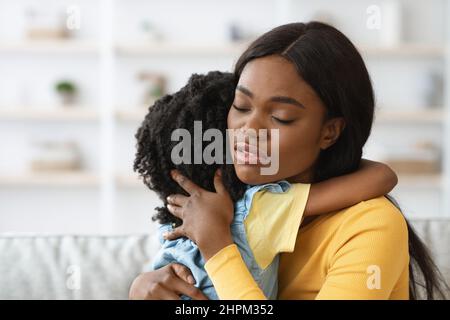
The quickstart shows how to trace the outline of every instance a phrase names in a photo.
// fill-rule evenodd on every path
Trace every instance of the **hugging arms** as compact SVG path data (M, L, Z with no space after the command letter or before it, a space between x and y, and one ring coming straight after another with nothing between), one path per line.
M172 173L172 177L190 196L176 194L168 197L168 207L171 213L183 220L183 224L170 233L165 235L166 239L172 240L182 237L187 237L197 244L206 262L222 249L234 243L230 230L230 225L233 218L233 203L221 179L219 170L213 179L216 192L211 192L201 188L175 170ZM304 214L305 218L328 213L357 203L388 192L396 183L396 176L388 167L382 164L366 160L362 162L361 169L354 173L312 185ZM198 287L194 286L196 282L190 270L182 264L172 263L157 270L141 274L136 279L130 289L130 299L179 299L181 294L196 299L206 299L206 297ZM335 201L330 203L328 199Z
M189 246L189 253L182 252L188 241L179 244L181 248L170 242L178 238L187 236L202 250L201 255L207 262L209 257L227 244L234 243L229 229L234 215L240 210L234 206L241 201L251 189L236 176L235 164L215 165L184 163L174 166L171 151L177 145L170 138L170 134L177 129L183 128L190 132L194 131L193 121L200 121L205 128L219 128L223 133L227 125L223 119L229 114L236 85L231 74L211 72L206 75L193 75L186 86L173 95L164 97L151 107L137 134L138 148L135 164L135 168L143 177L148 187L157 192L165 206L158 208L155 218L163 227L164 231L171 231L167 236L162 251L163 258L156 266L154 273L182 271L185 276L190 273L183 267L172 263L183 263L173 257L198 251L194 246ZM396 174L385 165L367 160L362 160L358 170L350 174L328 179L311 185L307 183L299 184L291 180L294 190L284 192L287 197L261 198L260 192L256 193L256 200L249 201L250 205L254 202L247 219L245 229L252 229L246 236L257 259L255 243L268 242L263 251L269 250L270 243L278 240L270 238L277 234L284 240L288 234L296 235L301 221L306 217L305 221L316 215L329 213L387 193L394 187L397 181ZM270 225L268 220L278 216L279 223L274 223L274 228L267 231L254 231L251 226L259 223L255 216L262 220L262 224ZM290 243L280 241L279 248L275 253L292 250L294 236L290 236ZM188 288L191 283L184 283L174 280L177 284L169 286L173 288ZM282 206L292 206L290 212L277 212L278 203ZM178 170L181 181L177 182L171 178L175 166ZM181 211L184 206L190 208L196 215L188 215ZM190 261L200 258L190 257L184 261L184 265L190 265ZM276 180L269 175L265 183L273 184ZM182 220L184 224L172 231L171 223L179 226ZM196 274L197 280L191 275L192 279L197 282L203 276ZM175 296L166 292L160 296ZM256 206L265 199L267 204ZM195 148L193 140L190 147ZM178 294L187 295L179 290ZM220 179L217 172L222 172ZM175 251L171 256L170 250ZM280 228L276 224L285 226Z

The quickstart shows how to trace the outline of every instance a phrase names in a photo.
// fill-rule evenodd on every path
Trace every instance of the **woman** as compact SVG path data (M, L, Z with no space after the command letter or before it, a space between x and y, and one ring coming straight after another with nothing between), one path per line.
M266 179L305 183L318 182L355 171L359 167L363 147L371 131L374 109L374 96L368 72L360 55L350 41L335 28L316 22L306 24L298 23L281 26L261 36L243 53L236 65L235 74L239 80L233 105L228 114L228 129L279 129L279 169L275 176L268 177L260 174L261 165L235 164L236 175L245 184L263 184ZM424 247L396 207L384 196L302 223L294 252L281 255L279 274L279 299L414 299L418 296L416 278L417 273L424 282L427 298L434 298L436 293L441 294L437 270ZM232 203L220 180L215 182L217 193L204 190L174 171L174 178L191 196L174 195L168 199L170 212L184 221L168 238L187 236L197 244L206 262L205 267L221 299L261 299L265 298L248 271L231 237L230 226L232 215ZM189 270L174 264L152 272L143 274L136 278L130 290L130 298L176 299L183 293L197 300L205 297L192 286Z

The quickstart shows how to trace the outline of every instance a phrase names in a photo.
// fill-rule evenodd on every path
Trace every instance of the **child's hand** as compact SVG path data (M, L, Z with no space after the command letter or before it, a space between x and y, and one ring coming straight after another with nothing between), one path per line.
M186 236L197 244L206 261L220 250L233 242L231 235L230 227L233 217L234 210L232 201L222 182L220 171L217 171L214 180L214 185L217 192L210 192L201 188L175 170L172 170L172 178L191 196L185 196L180 194L170 195L167 199L169 204L167 207L172 214L183 220L183 224L171 232L164 235L165 239L172 240L184 236Z

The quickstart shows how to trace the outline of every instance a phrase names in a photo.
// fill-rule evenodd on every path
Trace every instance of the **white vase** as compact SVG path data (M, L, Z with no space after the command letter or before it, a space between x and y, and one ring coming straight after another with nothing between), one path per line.
M67 106L74 105L76 100L76 95L75 93L63 92L62 92L58 95L60 95L60 99L61 103L63 106Z

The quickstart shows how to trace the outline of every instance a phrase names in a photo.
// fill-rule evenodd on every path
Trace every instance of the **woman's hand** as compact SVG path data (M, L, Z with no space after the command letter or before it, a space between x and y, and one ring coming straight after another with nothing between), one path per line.
M130 288L129 295L129 299L144 300L179 300L181 295L185 295L197 300L207 300L207 298L199 289L194 286L195 281L189 269L183 265L179 264L170 264L157 270L140 274L133 282Z
M165 235L166 239L172 240L183 236L187 237L197 244L205 260L206 261L223 248L233 243L230 228L234 212L233 203L227 191L223 185L220 171L217 171L214 178L214 185L217 192L210 192L201 188L174 169L171 173L173 178L190 196L186 196L179 194L171 195L167 198L168 204L167 209L174 215L183 220L183 224Z

